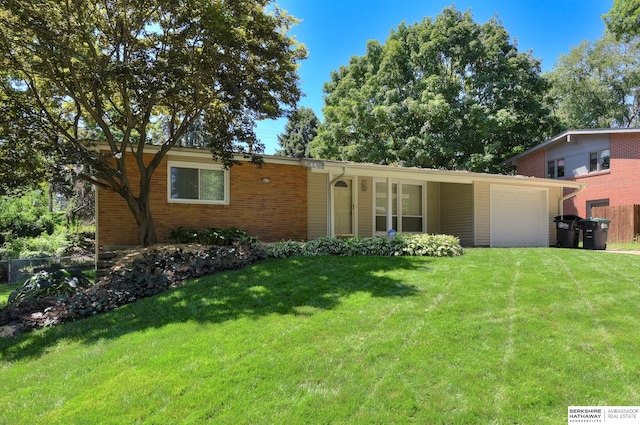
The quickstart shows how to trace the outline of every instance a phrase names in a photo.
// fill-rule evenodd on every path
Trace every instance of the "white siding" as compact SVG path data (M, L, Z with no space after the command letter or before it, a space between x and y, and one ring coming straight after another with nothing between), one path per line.
M371 237L373 233L373 200L372 196L374 189L371 178L365 177L360 177L358 180L359 187L357 188L358 192L358 235L362 237Z
M440 183L441 193L440 197L441 201L441 233L457 236L463 246L474 246L473 217L473 184Z
M426 195L426 229L427 233L434 234L441 233L440 192L440 182L427 182Z
M490 207L490 184L487 182L476 182L474 185L474 212L475 246L489 246L491 238Z
M328 180L328 175L324 174L316 174L309 172L308 177L308 239L310 240L319 238L328 235L327 229L328 223L328 196L327 192Z

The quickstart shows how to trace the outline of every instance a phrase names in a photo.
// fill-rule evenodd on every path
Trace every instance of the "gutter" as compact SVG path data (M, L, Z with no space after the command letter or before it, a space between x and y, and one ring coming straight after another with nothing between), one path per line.
M559 211L561 216L564 215L563 210L563 205L564 201L578 195L579 194L586 189L587 185L588 184L580 184L580 188L578 190L574 191L563 197L559 199Z

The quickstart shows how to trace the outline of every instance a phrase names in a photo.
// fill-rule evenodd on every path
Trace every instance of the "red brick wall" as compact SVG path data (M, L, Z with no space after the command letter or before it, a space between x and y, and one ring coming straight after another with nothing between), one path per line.
M545 151L541 149L523 158L518 162L517 169L517 174L525 176L541 178L546 178L546 158Z
M610 166L610 171L579 177L573 180L588 184L587 188L577 196L566 201L564 206L566 214L576 214L582 217L586 217L586 202L591 200L608 199L611 206L615 206L635 204L640 204L640 133L611 133Z
M264 241L275 241L283 239L301 240L307 237L307 169L301 166L273 164L265 164L261 169L248 163L230 168L230 205L218 205L178 204L167 202L167 162L166 157L152 176L153 192L151 196L151 210L159 242L168 242L169 231L180 226L191 228L205 228L209 227L224 228L233 226L245 230ZM97 191L98 201L98 242L101 246L116 245L137 245L137 228L134 218L124 200L116 192L100 189ZM128 170L134 191L137 191L137 174L135 165ZM262 177L269 177L270 183L262 183Z

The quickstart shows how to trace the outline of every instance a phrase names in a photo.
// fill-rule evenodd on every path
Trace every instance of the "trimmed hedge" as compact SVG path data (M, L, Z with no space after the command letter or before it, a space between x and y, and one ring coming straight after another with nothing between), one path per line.
M398 234L394 237L350 238L345 239L332 237L325 237L306 242L298 241L284 241L266 244L264 248L269 258L286 258L302 256L321 256L325 255L342 256L418 256L449 257L461 255L465 252L461 246L457 237L447 235L411 234Z

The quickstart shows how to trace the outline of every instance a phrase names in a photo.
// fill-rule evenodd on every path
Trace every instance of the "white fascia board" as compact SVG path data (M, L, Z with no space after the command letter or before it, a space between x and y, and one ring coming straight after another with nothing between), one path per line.
M580 188L584 184L568 180L546 179L518 176L479 173L460 171L408 168L380 165L345 163L333 162L329 163L325 162L323 169L312 169L312 172L331 173L335 175L342 174L350 176L381 178L388 178L402 180L413 180L450 183L469 184L476 182L503 183L515 185L538 187L557 187Z

